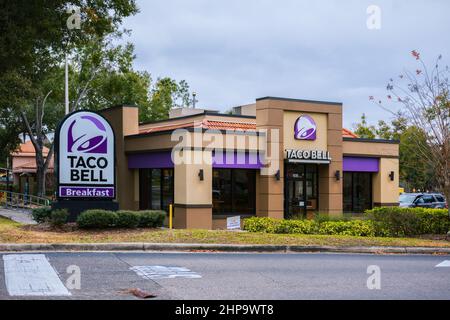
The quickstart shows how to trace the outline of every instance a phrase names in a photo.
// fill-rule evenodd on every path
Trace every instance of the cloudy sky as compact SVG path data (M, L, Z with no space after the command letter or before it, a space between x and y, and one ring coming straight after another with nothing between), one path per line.
M420 51L422 58L432 66L437 56L442 53L447 64L450 59L450 0L398 0L382 1L368 0L194 0L138 0L140 14L126 20L125 27L133 30L130 39L136 46L136 70L148 70L154 77L169 76L177 80L186 79L192 90L198 93L199 107L225 111L233 106L251 103L258 97L271 96L342 102L344 106L344 125L351 128L364 111L372 124L381 119L389 120L391 115L369 101L369 96L386 97L386 82L406 69L416 70L418 66L410 53L413 49ZM377 5L381 10L380 29L369 30L367 20L372 16L366 12L369 5Z

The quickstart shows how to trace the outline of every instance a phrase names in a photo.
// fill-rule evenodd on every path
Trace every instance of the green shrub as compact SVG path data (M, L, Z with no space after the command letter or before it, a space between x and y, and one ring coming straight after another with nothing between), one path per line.
M160 211L150 210L148 211L140 211L139 214L139 227L148 228L152 228L161 227L163 226L166 215L165 211Z
M376 234L382 236L391 236L395 237L419 235L424 234L445 234L450 227L450 220L446 209L409 208L392 207L381 207L366 211L366 216L373 221L376 230Z
M375 227L372 221L356 220L350 221L327 221L319 224L318 234L331 235L336 235L359 236L375 236Z
M49 220L50 224L54 227L60 227L66 223L67 223L68 218L69 214L67 210L65 209L59 209L51 212L50 218Z
M375 236L375 228L372 221L364 220L338 221L327 221L319 222L312 220L280 220L269 218L252 217L244 220L244 230L252 232L259 232L285 234L312 234L335 235L362 236Z
M78 216L77 220L77 224L79 228L87 229L96 228L110 228L116 226L118 218L118 216L116 212L104 210L96 209L88 210L83 212Z
M32 210L32 218L38 223L44 223L48 221L50 219L51 213L52 212L50 207L39 207L41 208L36 208Z
M258 217L252 217L244 220L244 230L246 230L252 232L256 232L275 233L276 225L282 220L277 220L272 218Z
M316 213L314 216L314 221L315 221L320 224L320 223L330 221L349 221L353 218L350 214L336 215L338 216L320 213Z
M122 210L124 211L117 211L117 218L115 226L119 228L137 228L140 222L140 216L138 212L134 211L128 211Z
M274 223L274 233L287 234L313 234L317 232L317 223L311 220L279 220Z

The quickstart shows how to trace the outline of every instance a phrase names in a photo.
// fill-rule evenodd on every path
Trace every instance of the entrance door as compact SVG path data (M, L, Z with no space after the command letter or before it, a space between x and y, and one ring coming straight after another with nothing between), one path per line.
M317 165L313 164L301 164L285 163L285 218L290 218L295 216L299 216L304 218L313 216L314 213L317 209L318 190L317 175Z
M287 184L286 205L286 211L285 213L287 219L294 216L299 216L306 217L306 199L304 189L305 191L305 185L304 174L303 176L292 178L287 180Z

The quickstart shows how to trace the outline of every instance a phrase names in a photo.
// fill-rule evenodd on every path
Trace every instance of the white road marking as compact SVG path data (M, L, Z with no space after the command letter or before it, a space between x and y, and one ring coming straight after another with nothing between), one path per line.
M9 255L3 255L5 277L6 287L10 296L70 296L71 294L63 284L59 278L55 270L48 261L45 255L41 254L11 254Z
M434 267L450 267L450 260L446 260L437 265Z
M157 279L163 279L184 278L194 279L202 277L200 275L186 268L182 267L177 267L155 266L136 266L129 269L135 272L140 276L146 279L156 280Z

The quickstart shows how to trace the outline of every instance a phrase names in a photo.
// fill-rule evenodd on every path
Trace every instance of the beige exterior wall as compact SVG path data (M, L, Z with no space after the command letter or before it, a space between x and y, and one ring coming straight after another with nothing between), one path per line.
M374 174L373 179L373 200L374 206L393 206L398 204L399 194L399 160L392 158L381 158L379 164L380 169L378 173ZM389 176L391 172L394 172L394 179L392 182Z
M377 142L370 142L362 140L360 141L355 140L353 141L344 141L343 145L344 155L347 156L374 157L379 158L379 172L373 174L372 189L373 195L373 206L391 206L398 205L399 189L399 143ZM389 176L391 172L394 172L394 179L392 182Z
M399 145L395 143L381 143L365 142L347 141L343 141L343 153L348 156L350 155L361 156L388 157L399 157Z
M319 165L319 212L334 214L342 214L342 179L338 181L333 177L336 171L342 172L342 105L337 103L326 103L307 101L272 98L266 98L256 101L257 129L278 129L280 141L279 154L279 165L281 178L278 182L273 176L260 177L259 187L260 191L257 196L258 210L257 215L278 218L284 218L284 167L285 149L320 149L329 151L333 161L328 165ZM315 120L318 127L317 139L315 142L301 141L294 140L294 125L297 118L305 114L310 115ZM272 142L269 134L268 143Z
M284 127L283 132L284 130L284 149L319 150L328 150L328 137L327 132L328 128L327 119L327 114L307 113L287 111L284 114L284 119L283 123ZM309 115L315 122L317 126L317 130L316 132L317 138L313 141L303 140L299 140L295 139L294 134L294 128L296 120L303 115Z
M128 169L128 163L127 156L125 152L125 136L138 133L138 107L120 106L122 107L114 107L100 111L101 113L110 123L114 130L115 134L116 162L116 199L119 203L120 209L137 210L135 199L135 175L134 170Z
M174 214L174 228L212 229L212 166L204 163L200 164L182 163L180 164L175 164L174 173L174 205L175 209ZM195 157L211 159L211 151L193 150L195 151L184 151L182 156L190 157L190 159L195 159ZM203 170L204 179L200 181L199 172Z

